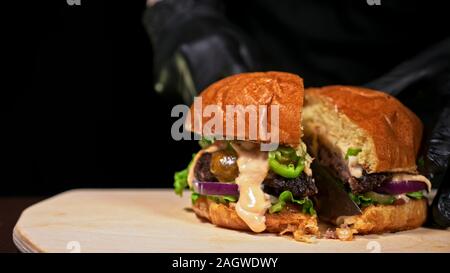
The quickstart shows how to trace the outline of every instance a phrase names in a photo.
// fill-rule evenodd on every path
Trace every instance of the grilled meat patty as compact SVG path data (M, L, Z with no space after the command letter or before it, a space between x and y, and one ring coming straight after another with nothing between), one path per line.
M292 179L285 178L270 171L267 176L263 182L264 192L272 195L277 196L286 190L291 191L294 197L299 199L304 197L313 195L317 193L317 188L312 177L308 176L303 172L299 177ZM218 180L210 170L212 155L211 153L204 153L198 160L195 164L194 169L194 174L196 179L200 181L217 182Z
M264 192L275 196L279 196L283 191L287 190L291 191L295 198L302 198L316 194L318 190L316 186L312 177L307 175L303 171L301 175L296 178L290 179L283 177L270 171L268 175L263 182Z
M350 172L346 161L342 157L342 156L334 152L327 149L325 145L319 145L318 156L318 160L320 164L327 167L334 172L335 175L343 181L348 183L350 190L354 193L362 193L372 191L376 188L380 186L384 182L392 178L392 173L378 173L368 174L364 169L362 177L357 178L352 176Z
M390 173L379 173L367 174L364 170L362 176L358 178L352 177L348 181L352 192L357 193L362 193L372 191L377 188L381 186L384 182L392 178L393 175Z
M215 176L210 170L212 155L211 153L206 152L201 155L201 156L197 161L195 164L194 169L194 174L195 178L199 181L215 182L219 181L218 180Z

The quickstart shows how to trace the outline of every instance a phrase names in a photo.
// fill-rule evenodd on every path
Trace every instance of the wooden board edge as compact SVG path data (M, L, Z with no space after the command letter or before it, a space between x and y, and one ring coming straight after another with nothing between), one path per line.
M22 253L35 253L30 247L26 245L27 244L23 241L22 240L15 227L12 235L13 242L17 249Z
M46 251L44 251L35 245L24 236L23 236L21 231L20 230L20 226L19 228L17 224L13 230L13 235L12 233L13 241L13 242L20 252L25 253L43 253Z

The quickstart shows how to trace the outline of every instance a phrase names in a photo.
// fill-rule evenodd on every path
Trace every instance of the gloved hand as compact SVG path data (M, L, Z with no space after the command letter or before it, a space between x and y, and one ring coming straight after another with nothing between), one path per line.
M429 164L428 169L431 177L437 180L442 181L432 205L431 213L435 224L441 227L450 227L450 172L448 167L450 155L450 101L447 96L448 104L443 110L434 129L430 139L427 155L427 161ZM447 92L450 91L450 84L447 87Z
M210 84L228 75L249 71L257 69L255 49L239 30L228 22L222 13L220 0L164 0L156 3L151 7L147 9L144 15L144 24L151 38L154 54L155 90L164 95L171 97L179 97L187 104L191 103L195 95Z
M437 109L438 116L428 118L435 121L432 132L423 141L422 155L419 158L419 170L431 180L434 188L439 188L431 208L432 223L441 227L450 227L450 174L449 170L450 152L450 37L440 43L411 60L400 65L387 74L376 80L366 85L367 87L382 90L395 96L400 96L412 86L424 81L432 82L434 85L427 87L433 94L427 93L426 96L433 96L434 101L440 102L436 105L432 105ZM419 106L425 106L426 103L419 102Z

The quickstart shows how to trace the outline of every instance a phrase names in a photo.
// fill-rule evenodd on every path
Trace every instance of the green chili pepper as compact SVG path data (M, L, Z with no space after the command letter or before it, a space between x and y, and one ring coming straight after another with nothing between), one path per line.
M345 159L348 160L349 156L356 156L363 150L360 148L348 148L347 153L346 151Z
M303 170L304 168L304 162L301 158L297 160L297 164L296 166L292 163L287 164L287 165L280 163L277 159L276 152L278 151L271 151L273 152L269 152L269 160L268 160L271 170L280 175L286 178L295 178L299 176Z
M295 164L299 160L299 156L297 156L296 152L293 148L284 146L280 146L275 152L274 150L275 157L278 162L286 165L290 163L294 163Z
M278 151L284 155L285 155L292 158L293 157L299 157L296 155L296 151L293 148L285 146L281 146L276 150Z

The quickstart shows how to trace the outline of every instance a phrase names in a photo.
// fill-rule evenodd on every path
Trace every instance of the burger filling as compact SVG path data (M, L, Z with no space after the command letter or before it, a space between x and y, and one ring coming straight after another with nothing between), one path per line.
M181 195L184 188L188 186L193 191L192 196L193 203L198 197L203 195L212 200L222 203L236 202L235 207L237 214L255 232L265 231L265 212L277 213L285 209L287 203L293 204L305 213L315 215L312 201L307 197L317 193L317 188L314 183L310 166L312 159L306 152L306 147L303 143L296 149L286 146L280 146L276 151L266 152L260 152L258 144L247 142L235 142L217 141L211 144L204 140L200 142L203 149L195 155L188 168L175 174L175 191Z
M397 205L405 203L412 199L422 199L425 190L429 191L431 187L430 181L422 175L415 174L387 172L377 173L367 173L365 169L357 163L357 157L361 149L356 147L348 149L345 155L330 149L325 145L318 145L316 151L317 159L321 165L328 168L337 177L341 180L349 193L350 198L357 204L362 207L374 204L380 204L387 205L392 204Z
M203 153L194 166L194 178L199 181L222 182L232 182L235 180L239 173L236 162L237 156L230 155L225 151L219 151L212 153ZM270 170L263 181L263 188L264 192L274 196L279 196L282 192L287 190L291 192L295 198L302 198L313 195L317 193L317 188L312 177L303 172L298 176L299 177L288 179Z

